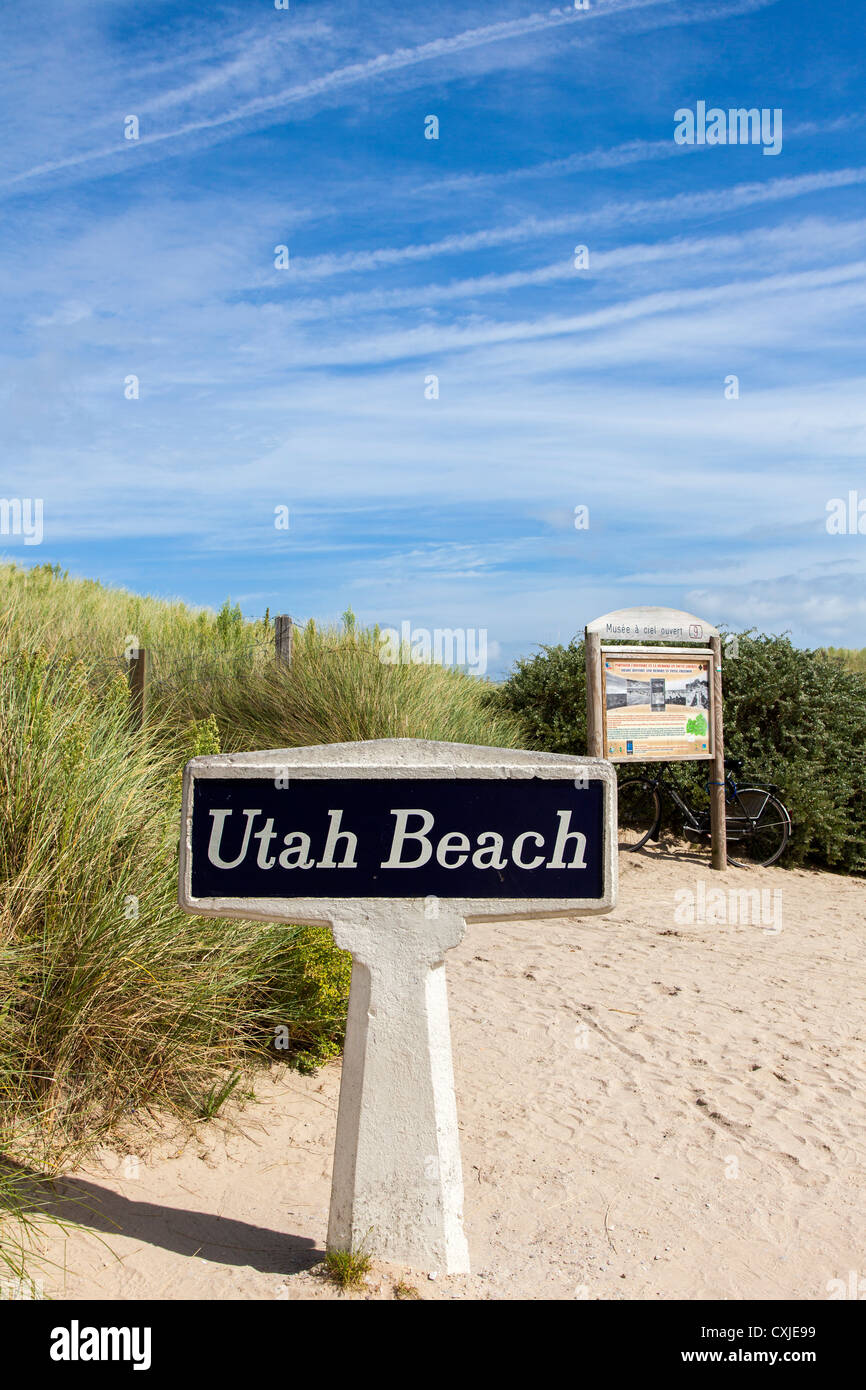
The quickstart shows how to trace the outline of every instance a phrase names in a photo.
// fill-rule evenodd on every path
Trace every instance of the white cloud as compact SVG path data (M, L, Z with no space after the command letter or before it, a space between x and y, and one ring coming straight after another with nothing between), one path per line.
M342 92L431 63L441 64L467 52L510 43L567 27L579 34L581 27L643 11L643 26L702 23L749 14L777 2L773 0L739 0L713 9L676 7L673 0L594 0L588 9L577 10L570 5L486 24L339 64L331 69L186 121L167 130L143 131L133 150L125 149L119 128L116 139L97 148L80 149L59 158L41 161L0 181L0 186L10 190L37 179L75 169L132 158L144 151L158 153L161 147L225 131L229 137L237 131L272 121L299 109L306 111ZM240 80L270 76L265 60L276 38L270 33L247 40L229 60L207 68L190 83L144 98L137 103L143 112L156 112L178 105L194 106L204 96L235 84ZM311 33L309 26L294 35L297 41ZM329 57L334 48L329 44L321 47ZM124 106L129 109L129 81ZM135 82L134 71L127 76Z

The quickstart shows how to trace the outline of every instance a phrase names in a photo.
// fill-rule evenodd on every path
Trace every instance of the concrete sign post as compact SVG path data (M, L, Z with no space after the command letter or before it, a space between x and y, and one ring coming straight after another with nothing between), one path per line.
M468 921L607 913L616 902L616 781L612 766L605 761L486 747L399 739L195 758L185 767L179 904L196 914L327 925L353 962L332 1182L328 1248L346 1251L363 1246L379 1258L425 1271L467 1272L469 1267L462 1215L463 1192L444 964L445 953L461 941Z

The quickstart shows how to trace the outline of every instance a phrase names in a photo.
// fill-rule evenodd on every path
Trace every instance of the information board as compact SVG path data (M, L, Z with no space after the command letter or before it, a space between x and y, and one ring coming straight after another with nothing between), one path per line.
M712 737L712 698L711 653L672 654L659 649L658 655L647 650L642 654L623 653L623 649L602 647L602 664L604 729L604 754L610 761L633 761L709 759L713 756Z

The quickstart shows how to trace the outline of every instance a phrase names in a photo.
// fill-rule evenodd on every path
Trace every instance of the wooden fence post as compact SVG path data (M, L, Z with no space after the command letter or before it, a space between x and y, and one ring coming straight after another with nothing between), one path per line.
M602 707L601 648L600 633L585 632L587 731L587 756L604 758L603 735L604 724Z
M135 729L144 729L147 717L148 695L148 650L141 648L135 648L129 660L128 669L128 677L130 692L130 724Z
M291 665L292 659L293 631L293 624L291 616L286 614L275 615L274 623L275 637L275 653L277 662L287 665Z
M712 653L713 726L712 731L713 757L711 763L710 811L711 821L711 861L713 870L725 870L727 866L726 837L725 774L722 705L721 638L717 635L709 640Z

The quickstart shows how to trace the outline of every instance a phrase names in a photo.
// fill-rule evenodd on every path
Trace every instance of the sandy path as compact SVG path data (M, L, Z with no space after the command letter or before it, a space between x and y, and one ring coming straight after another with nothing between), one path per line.
M827 1280L865 1272L866 1024L864 1017L866 889L862 880L775 869L712 875L702 857L626 856L616 912L572 925L528 923L472 927L448 964L472 1276L407 1276L425 1298L827 1298ZM114 1151L58 1184L62 1192L89 1200L88 1231L50 1239L48 1253L64 1268L45 1275L45 1292L57 1298L286 1298L341 1296L311 1271L323 1254L339 1074L335 1064L310 1079L274 1071L227 1132L211 1124L183 1143L164 1141L138 1169ZM675 892L747 885L781 892L782 929L776 934L758 925L684 923L675 919ZM391 1297L398 1270L376 1268L366 1297Z

